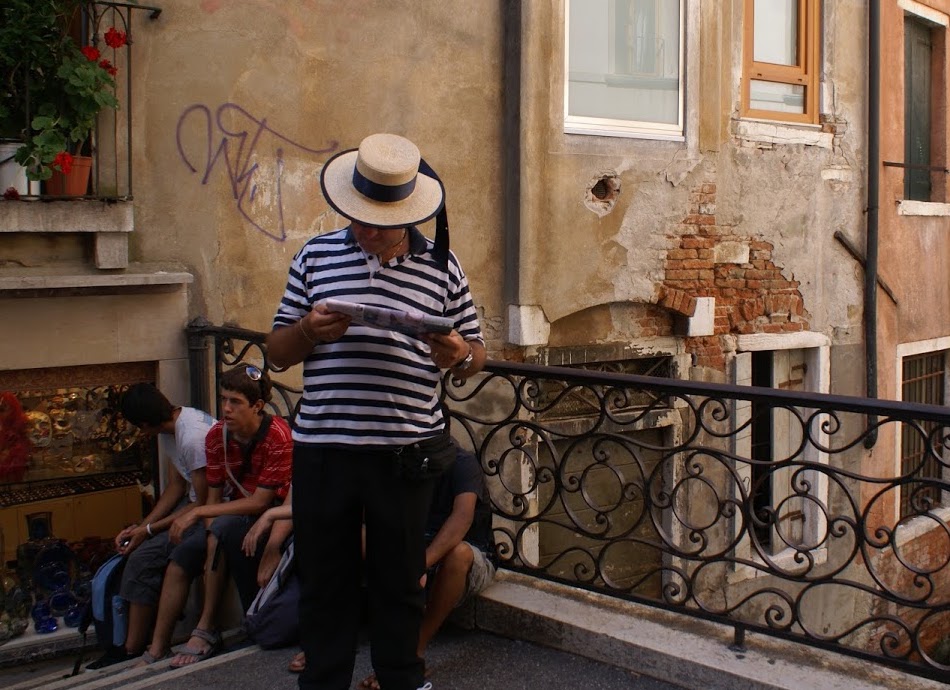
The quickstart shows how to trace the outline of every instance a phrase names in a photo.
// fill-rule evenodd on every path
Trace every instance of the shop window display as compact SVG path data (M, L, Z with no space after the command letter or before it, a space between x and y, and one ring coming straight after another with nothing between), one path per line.
M39 634L77 625L82 603L88 599L89 580L97 567L113 552L113 536L128 524L138 522L151 505L157 471L157 444L154 438L145 438L120 415L119 402L124 389L140 380L154 380L152 369L146 365L117 365L113 367L69 367L47 372L0 372L0 555L0 644L30 628Z

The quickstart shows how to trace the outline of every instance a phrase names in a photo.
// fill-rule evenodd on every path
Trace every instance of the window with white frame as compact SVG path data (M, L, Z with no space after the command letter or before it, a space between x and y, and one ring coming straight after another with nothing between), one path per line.
M784 553L821 548L827 535L827 523L820 507L827 502L827 477L823 474L795 462L827 464L827 454L819 450L824 436L819 419L813 420L808 434L812 442L802 444L804 430L799 419L808 419L812 412L803 408L787 409L753 401L737 401L734 417L736 428L741 430L733 439L735 455L754 461L737 463L736 471L752 503L752 512L760 519L754 524L746 524L747 532L736 547L737 557L758 560L760 552L752 547L752 535L764 554L770 557L779 557ZM806 338L763 335L740 336L740 351L733 362L735 382L739 385L752 385L787 390L828 392L829 348L819 334L806 334ZM791 459L793 464L778 466L772 464ZM809 491L804 495L796 488L808 486Z
M566 0L565 132L572 133L682 140L684 132L683 118L684 82L684 0Z

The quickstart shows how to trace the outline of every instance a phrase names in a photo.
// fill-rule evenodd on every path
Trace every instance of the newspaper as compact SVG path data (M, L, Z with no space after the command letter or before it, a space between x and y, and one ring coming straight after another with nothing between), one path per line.
M453 330L454 322L450 318L430 315L414 310L400 310L377 306L361 304L330 298L321 301L329 311L334 311L346 314L352 317L353 321L362 325L414 335L425 333L449 333Z

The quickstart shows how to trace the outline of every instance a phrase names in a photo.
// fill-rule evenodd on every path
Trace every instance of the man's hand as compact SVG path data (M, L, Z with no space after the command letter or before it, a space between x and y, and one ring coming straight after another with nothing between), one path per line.
M115 538L116 551L122 555L127 555L133 552L148 536L144 526L132 525L122 530Z
M251 527L245 536L242 545L242 550L249 558L255 555L259 541L264 534L270 530L273 521L269 517L267 511L258 518Z
M344 335L351 321L351 316L342 313L329 311L325 305L319 304L301 319L300 325L311 339L321 342L334 342Z
M191 510L175 519L169 530L169 539L172 544L177 544L181 542L184 533L197 522L199 518L196 514L197 510Z
M278 547L275 545L268 544L265 548L259 566L257 576L257 585L262 588L268 583L275 572L281 558L281 554Z
M466 356L469 350L469 345L457 331L453 330L447 334L432 333L422 334L422 338L430 347L430 356L433 362L441 369L446 369L455 365Z

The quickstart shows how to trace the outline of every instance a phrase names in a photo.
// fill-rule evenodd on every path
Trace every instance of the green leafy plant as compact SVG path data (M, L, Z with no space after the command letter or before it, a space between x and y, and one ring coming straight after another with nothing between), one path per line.
M23 90L15 92L24 100L7 99L14 107L7 110L13 112L18 106L29 107L31 116L23 144L14 155L15 160L26 168L28 177L33 180L47 180L56 169L68 174L74 156L82 153L96 124L98 114L105 108L117 109L119 104L115 94L115 68L109 60L103 59L99 49L93 45L79 46L73 39L69 29L78 9L84 4L81 0L31 0L35 14L31 24L20 27L23 32L38 29L48 36L51 26L58 32L44 54L28 50L30 62L21 64L20 69L27 75ZM120 49L127 44L126 34L112 27L103 34L104 44L113 49ZM31 45L35 36L22 34L21 41Z

